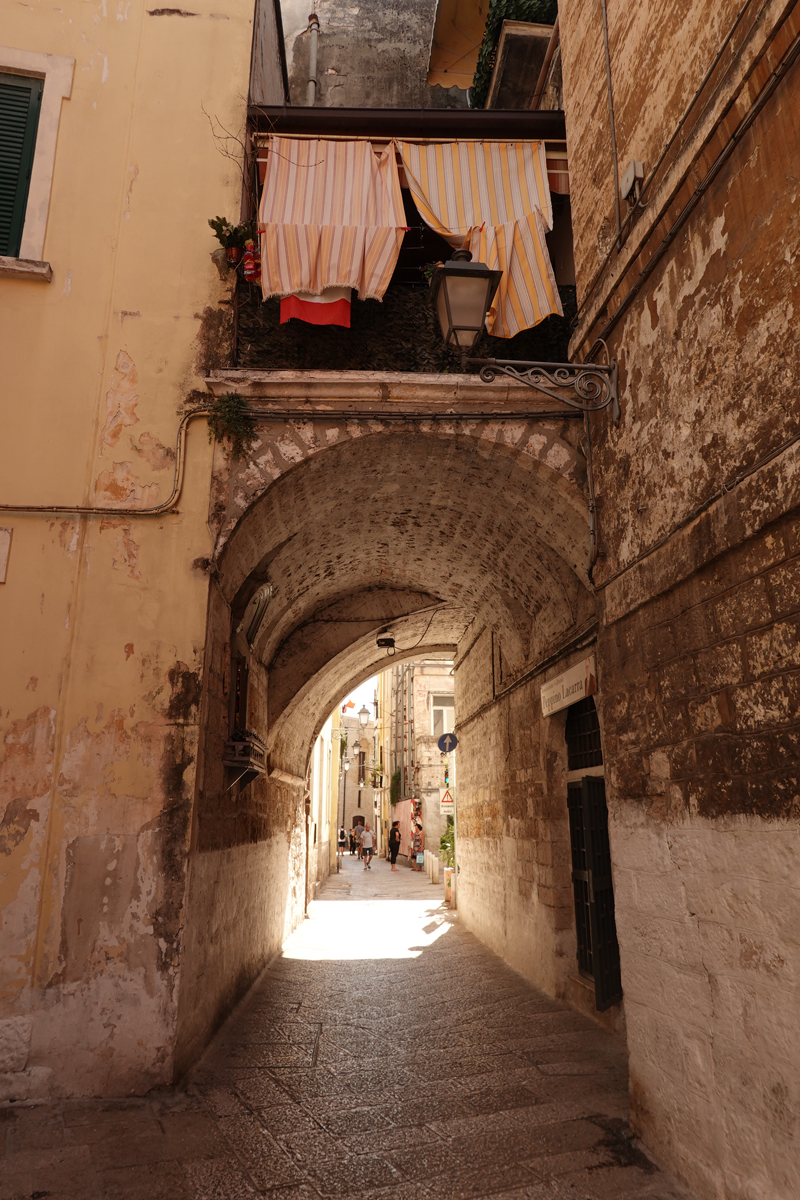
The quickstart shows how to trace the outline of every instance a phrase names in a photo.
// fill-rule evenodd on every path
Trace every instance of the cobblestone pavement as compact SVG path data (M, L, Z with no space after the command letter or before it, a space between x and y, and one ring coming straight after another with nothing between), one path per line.
M652 1165L626 1137L626 1074L623 1044L581 1016L532 988L457 923L441 902L441 889L406 868L393 875L382 859L368 872L348 856L342 874L329 879L303 925L222 1030L183 1090L136 1100L13 1105L0 1109L0 1200L240 1200L265 1195L277 1200L308 1200L341 1195L389 1200L624 1200L686 1200L687 1193Z

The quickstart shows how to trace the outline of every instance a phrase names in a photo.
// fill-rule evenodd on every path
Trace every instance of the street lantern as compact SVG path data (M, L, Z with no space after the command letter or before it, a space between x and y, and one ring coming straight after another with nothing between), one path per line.
M431 286L431 293L446 345L457 346L464 354L469 352L483 331L485 318L500 282L503 272L490 269L485 263L473 263L471 251L458 248L447 262L435 268Z
M370 717L370 713L366 705L362 705L362 707L357 714L360 725L363 729L368 724Z
M345 772L349 771L351 763L349 757L345 757L343 763L344 770Z

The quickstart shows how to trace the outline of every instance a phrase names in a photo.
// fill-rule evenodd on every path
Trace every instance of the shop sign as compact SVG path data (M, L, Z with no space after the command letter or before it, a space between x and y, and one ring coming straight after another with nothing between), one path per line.
M543 715L548 716L571 705L581 699L595 694L597 690L595 656L591 655L565 672L543 685L541 689L541 702Z

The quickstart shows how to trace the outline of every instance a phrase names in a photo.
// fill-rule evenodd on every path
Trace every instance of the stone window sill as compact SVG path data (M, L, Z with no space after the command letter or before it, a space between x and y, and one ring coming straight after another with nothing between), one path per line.
M53 274L51 265L47 262L4 256L0 256L0 277L36 280L48 283L52 281Z

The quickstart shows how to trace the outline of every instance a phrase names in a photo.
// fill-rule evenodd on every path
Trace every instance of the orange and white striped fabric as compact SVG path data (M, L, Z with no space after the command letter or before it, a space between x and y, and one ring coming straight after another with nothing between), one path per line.
M318 295L331 286L356 288L360 299L382 299L394 271L406 223L394 146L390 144L379 158L368 140L347 141L299 139L274 135L270 139L265 181L260 210L262 285L264 297L302 293Z
M400 141L399 147L408 183L423 220L453 246L469 248L474 259L504 272L487 320L487 331L495 336L507 338L542 321L553 312L564 315L545 240L545 233L553 224L544 142L463 142L422 144Z

